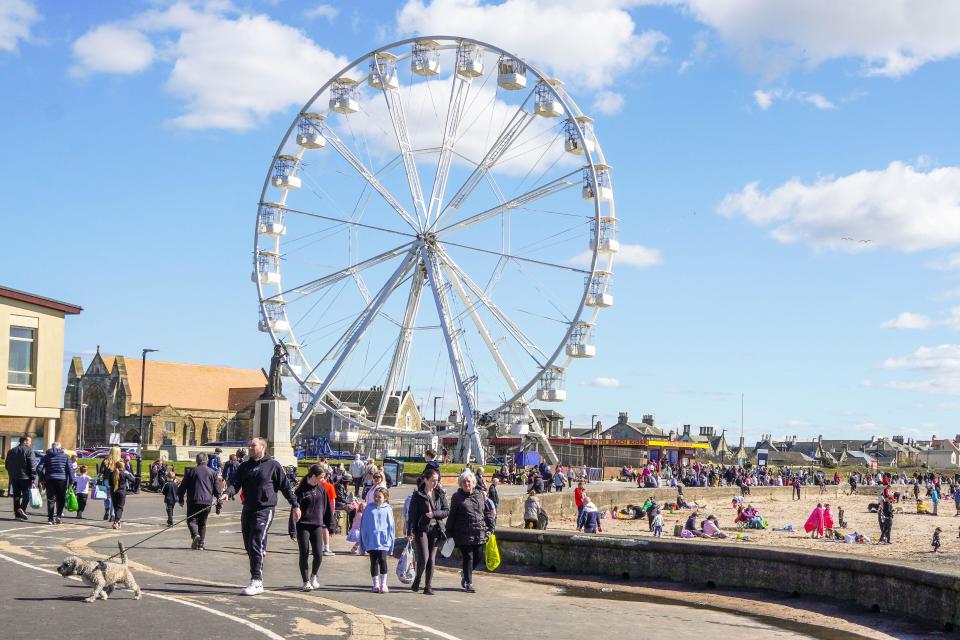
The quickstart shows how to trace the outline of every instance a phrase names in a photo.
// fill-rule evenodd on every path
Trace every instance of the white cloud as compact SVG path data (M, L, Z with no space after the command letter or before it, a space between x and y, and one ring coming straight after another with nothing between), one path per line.
M941 291L934 295L933 299L937 301L943 301L955 299L960 297L960 288L954 288Z
M658 60L669 39L663 33L651 30L638 33L633 19L625 7L633 2L609 0L584 4L575 0L506 0L495 4L472 0L408 0L398 13L397 26L401 34L456 34L472 37L500 46L565 81L590 89L599 89L613 85L621 74L643 63Z
M777 2L766 0L674 0L699 21L716 29L723 39L742 53L745 61L768 75L776 75L796 65L815 66L830 60L852 58L862 60L865 74L896 77L908 74L924 64L957 56L960 52L960 4L952 0L930 0L920 3L909 0L847 0L841 3L822 0L784 0Z
M31 27L41 18L36 9L34 3L27 0L3 0L0 4L0 51L16 52L20 41L29 41L31 37Z
M924 315L908 312L902 312L896 318L882 323L881 327L887 329L920 330L929 328L931 324L930 318Z
M784 422L784 427L790 429L800 429L808 427L812 424L807 421L796 419L791 419Z
M606 90L598 90L593 105L593 109L600 114L611 115L618 113L622 110L625 100L623 94Z
M702 60L707 50L708 44L708 38L706 33L698 33L694 38L694 45L689 55L680 65L678 71L681 75L687 71L701 60Z
M122 74L138 73L149 67L155 59L155 48L146 35L134 29L123 28L111 25L102 25L86 33L74 42L73 53L78 63L71 68L71 74L80 76L98 72Z
M304 11L303 14L305 18L310 19L323 18L332 23L339 14L339 10L338 8L328 4L319 4Z
M773 89L768 91L760 90L755 90L753 93L754 100L759 107L766 112L774 103L774 101L795 101L804 102L812 105L821 110L827 110L834 109L835 105L828 99L821 94L798 91L791 89Z
M941 394L960 394L960 344L944 344L933 347L920 347L914 353L904 357L886 359L883 365L885 369L914 371L930 376L924 380L907 382L901 381L886 382L885 387Z
M162 9L143 12L128 20L96 27L78 40L74 47L79 69L86 72L133 73L147 67L153 57L171 65L165 88L185 102L185 112L173 119L173 123L184 128L210 128L243 129L250 128L269 115L303 103L314 93L320 83L347 62L316 44L299 30L262 15L237 14L227 5L210 3L202 11L182 2ZM109 48L125 46L140 54L138 59L111 63L105 53Z
M954 306L949 311L949 315L943 322L944 325L954 330L960 330L960 307Z
M771 235L781 243L803 242L815 247L853 253L871 249L884 248L907 252L960 245L960 167L939 168L924 172L902 162L893 162L886 169L873 171L865 170L842 177L823 177L808 185L796 177L769 191L761 191L756 182L746 185L742 191L725 195L717 210L724 216L740 216L757 225L772 226Z
M597 377L585 383L586 386L605 388L617 388L621 387L621 383L619 379L611 377Z
M622 243L614 261L615 266L628 266L640 269L652 267L662 264L663 260L661 252L657 249L651 248L641 245L628 244ZM579 254L570 260L570 264L581 266L589 266L593 255L592 251L587 250Z

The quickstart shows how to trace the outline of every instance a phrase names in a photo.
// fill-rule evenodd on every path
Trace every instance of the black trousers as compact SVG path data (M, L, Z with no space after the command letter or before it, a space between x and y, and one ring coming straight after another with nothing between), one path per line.
M111 501L114 514L113 522L121 522L125 503L126 493L122 491L111 491Z
M371 577L376 577L379 575L384 575L388 573L387 566L387 556L388 552L385 550L373 550L368 552L370 559L370 569Z
M78 506L76 518L81 518L84 510L85 510L88 498L87 494L76 494Z
M14 511L20 510L25 513L30 503L30 490L33 484L31 480L15 480L11 481L11 489L14 505Z
M462 556L462 563L463 581L467 584L472 584L472 575L473 569L477 567L481 564L485 547L483 544L459 546L458 547Z
M248 555L251 579L262 580L264 561L267 548L268 531L273 520L274 512L274 507L267 507L259 509L244 507L241 513L241 531L246 551Z
M322 561L322 525L310 525L297 523L296 530L299 553L299 566L302 580L306 582L310 575L318 574ZM308 561L312 551L312 564L308 574Z
M50 479L45 481L47 500L47 511L48 519L52 520L54 517L58 518L62 518L65 503L67 483L66 479Z
M192 539L199 536L201 546L204 544L207 520L211 509L211 505L197 504L192 504L187 502L187 514L188 512L187 526Z
M165 504L165 508L167 517L167 522L168 526L173 525L173 517L175 505L173 504Z
M431 586L437 549L440 535L438 529L432 529L432 530L415 535L413 543L416 560L416 575L413 584L419 587L422 578L424 578L424 587L427 588Z

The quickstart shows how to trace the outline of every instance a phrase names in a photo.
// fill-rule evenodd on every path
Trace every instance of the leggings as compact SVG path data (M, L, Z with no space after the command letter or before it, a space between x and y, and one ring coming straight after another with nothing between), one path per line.
M307 582L310 575L317 575L321 565L322 559L322 533L323 527L319 525L298 524L296 526L296 532L299 551L299 568L303 582ZM312 549L312 565L310 573L308 575L308 559Z
M387 568L387 550L372 550L368 552L370 559L370 571L371 577L376 577L381 574L386 575L388 571Z
M421 579L425 574L424 588L429 588L431 585L433 574L439 536L438 530L435 529L415 535L414 544L414 549L416 560L416 575L414 581L414 585L420 585Z
M472 583L472 575L473 569L481 564L482 554L486 546L480 543L475 545L466 545L458 547L462 556L462 561L463 581L468 585Z
M114 513L113 522L121 522L125 503L126 494L122 491L111 491L111 503Z

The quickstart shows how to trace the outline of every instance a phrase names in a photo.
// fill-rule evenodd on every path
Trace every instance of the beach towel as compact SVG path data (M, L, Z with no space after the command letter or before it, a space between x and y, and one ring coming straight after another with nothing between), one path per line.
M808 533L812 533L815 529L822 536L824 532L824 525L823 508L818 506L813 511L804 525L804 530Z

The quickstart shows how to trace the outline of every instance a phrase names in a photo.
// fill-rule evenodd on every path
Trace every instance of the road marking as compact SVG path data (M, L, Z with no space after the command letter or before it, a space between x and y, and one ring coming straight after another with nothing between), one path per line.
M199 609L211 614L233 621L249 628L273 640L285 640L284 637L250 621L200 604L166 595L142 591L143 595L169 601ZM23 562L0 553L0 558L20 566L56 576L60 575L55 571L36 566ZM80 580L77 576L70 579Z
M412 627L417 628L447 640L460 640L460 638L428 626L419 624L405 619L389 615L377 614L379 618L395 621Z

